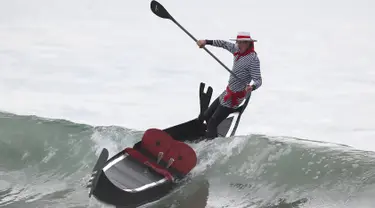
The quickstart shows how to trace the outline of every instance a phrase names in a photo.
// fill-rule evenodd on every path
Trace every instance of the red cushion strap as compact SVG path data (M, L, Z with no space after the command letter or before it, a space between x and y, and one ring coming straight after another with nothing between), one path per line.
M150 162L148 158L138 151L132 148L127 148L123 151L127 153L128 153L131 157L146 165L151 168L158 173L162 175L169 180L173 180L173 176L166 170L160 166L155 163L151 162Z
M155 163L151 163L148 161L147 160L144 164L150 167L158 173L164 176L166 176L164 177L171 181L173 180L173 177L167 170L157 167Z

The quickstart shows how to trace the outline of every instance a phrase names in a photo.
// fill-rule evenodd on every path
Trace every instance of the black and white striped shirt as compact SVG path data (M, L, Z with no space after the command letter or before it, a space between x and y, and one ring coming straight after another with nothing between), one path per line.
M258 89L262 84L262 79L260 69L260 62L258 58L257 53L253 52L239 57L239 49L237 45L233 43L227 41L221 40L213 40L206 43L216 47L220 47L226 49L234 55L234 60L232 69L233 73L243 81L238 80L236 77L231 74L228 82L228 86L231 91L236 92L245 90L246 86L253 80L253 90ZM231 100L224 101L224 97L226 94L226 90L220 95L220 103L224 106L232 108L231 104ZM241 103L245 98L238 99L238 103ZM234 106L235 109L239 106Z

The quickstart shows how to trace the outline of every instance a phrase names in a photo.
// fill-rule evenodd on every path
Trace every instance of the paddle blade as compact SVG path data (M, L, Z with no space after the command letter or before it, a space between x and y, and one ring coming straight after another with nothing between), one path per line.
M169 19L171 19L171 16L165 8L158 2L154 0L152 0L150 6L151 9L154 14L162 18Z

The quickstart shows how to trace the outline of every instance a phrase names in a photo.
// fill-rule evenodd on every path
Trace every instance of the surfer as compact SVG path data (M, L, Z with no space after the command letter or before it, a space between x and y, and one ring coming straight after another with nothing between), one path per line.
M246 94L250 96L251 92L259 88L262 84L262 79L260 69L260 61L254 49L254 44L257 40L252 39L249 32L239 32L236 39L230 39L236 41L236 44L223 40L198 40L197 44L201 49L206 45L211 45L215 47L220 47L226 49L234 55L234 58L232 71L237 77L230 75L227 87L210 106L202 116L201 118L207 122L207 126L206 139L212 139L217 137L217 126L230 114L236 109L246 97Z

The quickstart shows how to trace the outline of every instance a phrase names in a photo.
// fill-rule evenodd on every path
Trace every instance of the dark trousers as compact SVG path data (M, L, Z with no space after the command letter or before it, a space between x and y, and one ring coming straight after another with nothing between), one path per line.
M221 105L218 97L209 107L206 111L203 116L203 118L207 123L207 130L206 135L205 135L207 139L212 139L218 136L217 128L220 123L227 118L227 117L230 113L234 112L234 109L226 107Z

